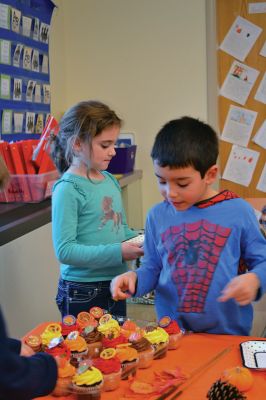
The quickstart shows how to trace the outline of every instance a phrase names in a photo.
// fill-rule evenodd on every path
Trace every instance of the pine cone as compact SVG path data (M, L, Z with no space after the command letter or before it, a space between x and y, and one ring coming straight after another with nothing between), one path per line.
M207 399L212 400L246 400L246 398L236 387L232 385L227 382L221 381L221 379L219 379L212 385L207 394Z

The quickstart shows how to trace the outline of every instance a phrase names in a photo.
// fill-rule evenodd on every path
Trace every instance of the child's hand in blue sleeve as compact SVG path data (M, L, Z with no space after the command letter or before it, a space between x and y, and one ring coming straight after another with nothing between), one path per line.
M136 283L137 279L137 274L133 271L129 271L125 273L120 275L119 275L112 280L110 285L110 289L112 296L114 300L124 300L132 296L135 292Z
M239 305L243 306L248 304L255 300L258 290L260 286L260 282L258 276L252 272L245 273L247 274L237 276L230 281L222 291L222 295L217 300L221 302L224 302L230 299L234 299Z

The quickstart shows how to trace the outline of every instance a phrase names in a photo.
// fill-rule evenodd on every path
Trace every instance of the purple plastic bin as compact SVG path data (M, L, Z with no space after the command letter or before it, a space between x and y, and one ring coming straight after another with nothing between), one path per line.
M116 155L114 156L109 164L107 171L113 174L123 174L127 173L132 172L134 168L136 151L137 146L135 145L130 145L132 146L120 148L122 147L120 147L115 149L116 151Z

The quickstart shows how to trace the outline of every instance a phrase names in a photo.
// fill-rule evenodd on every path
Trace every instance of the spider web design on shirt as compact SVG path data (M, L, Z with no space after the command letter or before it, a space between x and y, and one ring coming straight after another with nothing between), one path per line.
M219 225L210 223L206 220L200 220L194 223L188 224L185 223L179 226L170 227L167 231L162 234L162 241L168 252L168 263L173 267L172 278L176 285L179 298L179 306L178 311L187 313L189 312L202 313L204 309L207 294L222 250L232 229L223 227Z

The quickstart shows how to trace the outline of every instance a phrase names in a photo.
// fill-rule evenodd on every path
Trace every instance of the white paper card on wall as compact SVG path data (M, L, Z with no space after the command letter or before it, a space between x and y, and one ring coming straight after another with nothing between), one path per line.
M239 16L238 16L229 30L220 46L220 49L237 59L241 61L244 61L257 39L262 31L262 28Z
M31 60L32 52L32 48L28 47L24 47L23 58L23 68L29 70L31 70Z
M44 73L48 74L48 57L45 53L43 56L42 63L42 73Z
M35 125L35 113L31 112L27 112L26 115L26 125L25 132L28 133L34 133Z
M10 64L11 62L11 42L8 40L0 40L0 63L5 64Z
M255 100L259 101L265 104L266 104L266 73L264 73L264 75L260 83L256 93L255 96L254 95Z
M254 111L231 105L227 116L221 137L222 140L235 144L242 146L247 146L253 129L256 118L258 113Z
M39 30L40 22L38 18L34 18L34 22L33 35L33 40L34 40L38 41L39 39Z
M248 187L252 179L254 172L259 156L259 152L236 145L233 145L222 176L222 180L223 179Z
M16 78L14 78L13 95L13 100L17 101L21 101L22 99L22 79Z
M14 132L17 133L22 133L23 129L23 127L24 113L18 112L14 112Z
M35 49L33 50L32 59L32 71L37 72L39 72L39 51Z
M27 85L26 96L26 101L28 102L32 102L33 98L33 94L34 88L36 84L36 81L30 80L29 80Z
M262 13L266 13L266 2L255 2L253 3L249 3L248 6L248 13L251 14Z
M12 132L12 110L3 110L2 119L2 132L3 134L7 134Z
M244 105L252 89L259 74L259 71L235 60L232 64L230 69L220 90L220 95L225 97L242 105Z
M37 103L41 103L41 86L40 84L36 84L35 89L35 94L34 101Z
M12 8L11 15L11 27L12 31L17 32L15 33L20 33L20 29L21 15L21 11L14 8Z
M21 44L17 44L14 52L13 59L13 66L19 67L20 65L20 61L21 53L23 49L24 46Z
M0 28L9 29L10 27L10 17L9 19L10 13L10 7L8 5L4 4L0 4Z
M263 169L257 185L256 189L261 191L266 192L266 164L264 164L264 168Z
M266 42L265 40L263 47L262 46L261 50L259 54L262 56L266 57Z
M31 31L32 18L26 16L22 16L22 34L27 37L30 37Z
M1 74L0 94L0 97L3 99L10 99L10 88L11 80L9 75Z
M253 142L265 149L266 149L266 120L264 120L264 121L255 135L252 139Z

